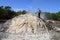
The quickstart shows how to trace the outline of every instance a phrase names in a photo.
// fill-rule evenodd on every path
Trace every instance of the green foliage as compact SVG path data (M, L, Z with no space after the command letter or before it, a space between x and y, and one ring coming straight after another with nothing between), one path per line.
M25 14L26 12L26 10L24 10L23 9L22 14Z
M60 12L54 13L45 12L45 14L46 18L52 20L56 20L60 21Z
M59 20L60 22L60 12L58 12L57 14L56 12L57 20Z
M10 19L16 16L21 14L25 14L27 12L25 10L17 12L16 12L10 9L12 8L9 6L7 6L3 7L5 6L0 6L0 20L3 19Z
M53 20L57 20L57 18L56 14L51 14Z
M7 6L3 7L5 6L0 6L0 20L3 19L10 19L18 15L22 14L26 14L28 12L25 10L16 12L10 9L12 8L9 6ZM44 12L47 19L52 20L59 20L60 22L60 11L56 13Z
M28 12L25 10L21 11L19 11L18 10L17 15L23 14L26 14Z

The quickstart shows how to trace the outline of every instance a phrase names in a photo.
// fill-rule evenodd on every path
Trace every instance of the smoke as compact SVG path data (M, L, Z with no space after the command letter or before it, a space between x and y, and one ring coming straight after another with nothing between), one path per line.
M42 19L46 20L47 19L45 15L45 13L41 13L41 15L40 15Z

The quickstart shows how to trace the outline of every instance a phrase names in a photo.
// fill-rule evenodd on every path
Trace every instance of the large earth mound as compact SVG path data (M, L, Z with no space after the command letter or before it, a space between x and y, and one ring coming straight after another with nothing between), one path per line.
M3 28L5 31L6 32L11 34L6 40L10 39L11 40L50 40L50 35L46 26L42 19L41 19L36 16L32 14L23 14L25 15L20 15L10 20L8 20L5 24L4 22ZM18 36L19 36L19 37L18 38Z
M4 28L5 27L9 28L5 31L7 32L12 33L27 33L25 32L32 33L39 33L39 29L42 30L47 30L44 22L36 16L35 16L32 14L26 14L24 15L20 15L16 17L11 20L9 20L4 24Z

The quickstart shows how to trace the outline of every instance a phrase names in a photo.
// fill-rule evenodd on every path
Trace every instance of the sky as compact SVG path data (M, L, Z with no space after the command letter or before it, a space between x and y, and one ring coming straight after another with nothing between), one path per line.
M60 0L0 0L0 6L11 6L13 8L11 9L16 11L23 10L30 10L35 12L36 10L37 12L37 8L41 8L39 9L43 12L56 12L60 11Z

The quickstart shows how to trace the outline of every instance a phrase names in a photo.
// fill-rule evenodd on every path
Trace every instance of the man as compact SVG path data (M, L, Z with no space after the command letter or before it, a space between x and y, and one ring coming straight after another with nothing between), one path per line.
M38 8L37 14L38 12L38 18L40 18L41 10Z

